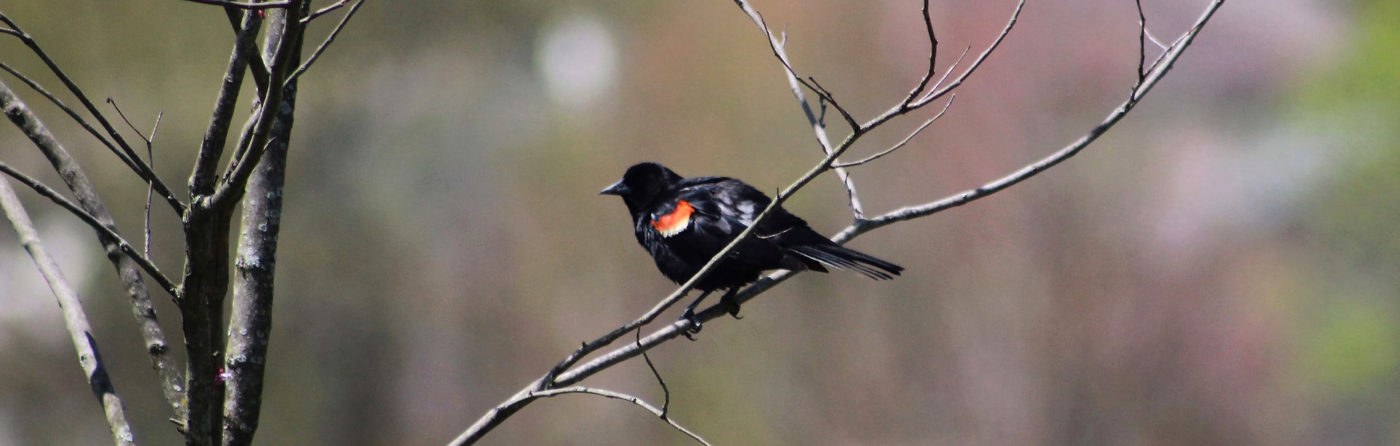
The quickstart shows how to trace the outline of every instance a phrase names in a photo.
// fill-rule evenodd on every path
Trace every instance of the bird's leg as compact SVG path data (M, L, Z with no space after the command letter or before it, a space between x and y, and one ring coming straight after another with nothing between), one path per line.
M724 305L728 306L727 311L734 319L743 319L739 315L740 305L737 300L734 299L740 287L736 286L729 289L727 291L720 299L720 305Z
M695 315L695 309L713 290L704 291L691 303L685 308L681 314L680 319L686 320L692 323L693 328L682 333L690 340L694 341L692 334L698 333L702 327L702 323Z

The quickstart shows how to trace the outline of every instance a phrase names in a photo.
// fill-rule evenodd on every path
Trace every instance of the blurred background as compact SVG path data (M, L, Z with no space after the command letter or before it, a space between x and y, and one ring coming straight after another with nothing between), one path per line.
M897 281L873 282L852 274L803 274L744 306L744 319L709 323L697 342L670 342L651 355L671 390L671 416L716 444L850 444L1393 445L1400 442L1400 110L1400 3L1382 0L1229 1L1169 75L1127 119L1072 161L987 200L864 235L850 245L909 268ZM636 244L621 201L595 195L635 161L659 160L685 175L729 174L770 192L790 183L819 159L818 147L761 35L732 2L370 1L301 84L279 254L275 320L259 440L261 444L442 445L577 346L634 317L674 289ZM1038 159L1085 133L1123 99L1136 77L1137 23L1132 1L1031 2L1006 44L961 89L950 113L899 153L852 171L869 214L969 189ZM173 1L18 0L1 5L96 99L113 98L143 131L164 111L155 146L157 172L182 192L227 60L232 33L218 8ZM0 231L0 445L103 444L112 440L79 368L53 299L8 227ZM816 78L864 120L903 97L925 68L927 47L916 1L754 1L775 30L786 30L794 68ZM87 226L29 192L21 191L47 242L81 291L109 368L144 444L179 444L116 277ZM493 432L483 444L693 444L633 405L597 398L567 396L532 404ZM128 239L140 239L145 188L103 149L17 80L4 76L93 175ZM933 2L942 67L965 48L981 51L1006 21L1014 1ZM830 174L817 180L787 205L821 232L834 233L851 222L842 187ZM1169 42L1198 17L1204 1L1144 1L1151 32ZM642 361L627 362L585 382L660 402L663 395ZM176 218L158 202L153 210L154 256L166 272L179 272L182 253ZM0 124L0 160L61 185L16 127ZM0 39L0 58L57 91L62 87L14 38ZM934 106L865 138L849 158L884 149L938 109ZM178 342L178 314L165 295L154 295L171 341ZM334 16L313 26L307 48L330 30ZM833 139L845 135L832 115Z

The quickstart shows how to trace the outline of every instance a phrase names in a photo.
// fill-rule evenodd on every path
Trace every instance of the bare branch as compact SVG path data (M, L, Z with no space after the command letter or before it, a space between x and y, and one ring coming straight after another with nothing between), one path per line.
M229 128L243 81L244 74L251 60L261 61L261 57L257 55L255 39L262 20L257 14L244 13L237 34L220 90L188 182L188 187L193 198L214 193L215 175L218 162L222 156Z
M957 94L952 94L942 110L933 117L926 121L898 143L883 151L870 156L861 160L847 163L838 163L832 167L852 167L865 164L885 156L905 146L907 143L937 120L941 118L948 110Z
M287 157L294 119L297 94L297 81L289 80L285 85L281 106L277 110L269 146L248 181L243 199L234 280L233 301L230 307L229 333L225 347L224 369L230 373L224 397L223 416L224 446L239 446L251 443L259 423L268 350L273 323L274 280L283 201ZM266 47L272 49L280 46L277 39L285 37L286 24L297 17L283 18L274 16ZM301 47L300 42L292 47L287 61L299 60Z
M44 247L20 201L6 180L0 177L0 208L6 213L20 240L54 295L62 311L65 324L78 355L79 362L94 394L103 408L116 445L135 445L134 435L124 413L123 404L115 389L105 368L80 299L75 289L68 283L59 267Z
M147 196L144 211L144 238L143 249L146 257L150 257L151 239L151 212L150 212L154 189L148 186ZM154 170L153 142L161 120L163 116L163 111L159 111L149 135L146 139L147 145L148 162Z
M1139 45L1137 69L1138 81L1140 84L1146 73L1144 70L1144 65L1146 46L1147 26L1141 0L1135 0L1135 4L1139 20Z
M315 49L310 57L295 70L292 74L287 77L286 83L294 82L299 76L309 69L311 65L315 62L334 40L343 29L350 19L363 4L365 0L358 0L348 11L323 42ZM303 20L303 23L309 23L309 18ZM326 8L339 7L337 4ZM344 4L343 0L340 4Z

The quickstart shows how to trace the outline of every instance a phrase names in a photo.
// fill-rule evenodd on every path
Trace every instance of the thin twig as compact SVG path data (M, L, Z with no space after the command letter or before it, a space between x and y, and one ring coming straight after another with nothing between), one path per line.
M929 9L929 4L928 0L923 0L921 12L930 45L930 51L928 67L925 73L915 88L911 90L902 102L906 106L927 86L928 82L936 72L936 64L938 45Z
M159 112L157 116L149 137L142 135L141 133L124 114L114 99L109 97L106 101L118 114L125 124L143 140L146 146L147 152L147 163L154 170L153 145L153 140L161 118L163 115L163 111ZM150 258L151 228L151 215L150 210L154 188L148 184L147 196L144 208L143 233L144 237L143 252L146 257Z
M285 83L289 84L294 81L307 70L321 55L329 46L343 29L350 19L363 4L365 0L358 0L346 13L327 37L313 52L310 57L295 70L292 74L288 76ZM302 23L308 23L305 19Z
M961 63L972 47L967 45L958 57L940 77L939 79L932 88L936 90L940 87L947 78Z
M349 0L340 0L340 1L320 9L310 14L301 20L301 24L308 24L313 20L321 16L339 9L349 3Z
M669 406L670 396L669 389L659 372L650 358L649 355L643 352L643 358L646 364L656 379L663 391L663 404L661 410L660 417L666 420ZM641 335L641 327L634 331L635 335L635 341L640 347Z
M151 206L154 189L148 185L148 188L144 212L144 254L150 258L151 240ZM158 111L158 113L149 136L146 138L147 144L148 162L154 170L153 142L161 120L163 116L163 111Z
M655 407L638 397L614 391L580 386L571 387L532 392L527 395L530 399L552 397L565 394L589 394L629 402L652 413L680 432L703 445L709 446L711 444L698 435L666 416L664 411Z
M1168 49L1168 45L1164 44L1148 30L1144 29L1147 38L1153 43L1160 49L1164 51Z
M92 391L102 406L116 445L135 445L134 435L124 413L123 404L115 389L105 368L89 323L76 290L68 283L59 267L43 245L20 201L6 180L0 177L0 207L7 215L20 240L54 295L62 312L65 324L78 355L79 361Z
M937 120L941 118L948 110L957 94L952 94L943 108L934 116L926 121L898 143L885 150L860 160L852 162L835 164L833 167L852 167L865 164L885 156L905 146L907 143Z
M1139 33L1139 45L1137 69L1138 78L1138 82L1141 83L1143 78L1146 74L1144 70L1144 66L1146 46L1147 26L1141 0L1135 0L1135 4L1138 15L1140 32Z

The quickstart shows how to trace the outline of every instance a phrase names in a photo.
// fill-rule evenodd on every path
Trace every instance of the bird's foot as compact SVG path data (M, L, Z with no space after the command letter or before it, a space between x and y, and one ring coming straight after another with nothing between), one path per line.
M702 323L695 314L692 308L686 308L682 313L680 317L681 320L685 320L691 323L692 327L685 329L682 333L685 337L691 341L695 341L697 339L693 336L702 330Z

